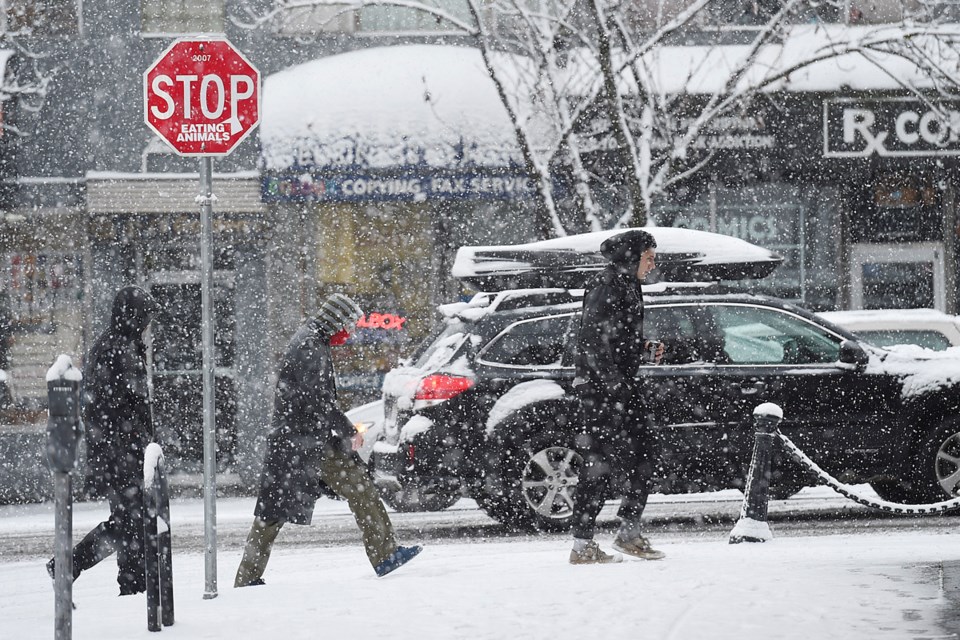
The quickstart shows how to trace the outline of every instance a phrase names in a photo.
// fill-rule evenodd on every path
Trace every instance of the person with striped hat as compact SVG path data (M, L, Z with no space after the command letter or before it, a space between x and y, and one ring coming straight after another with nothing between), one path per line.
M366 467L356 452L362 446L363 437L337 405L331 347L344 344L364 313L353 300L343 294L332 294L325 299L315 315L302 325L291 340L281 361L276 389L274 414L261 475L255 517L235 579L235 587L261 585L274 541L284 523L310 524L316 500L329 490L346 500L359 526L368 559L378 576L386 575L411 559L421 551L421 546L398 546L390 520Z

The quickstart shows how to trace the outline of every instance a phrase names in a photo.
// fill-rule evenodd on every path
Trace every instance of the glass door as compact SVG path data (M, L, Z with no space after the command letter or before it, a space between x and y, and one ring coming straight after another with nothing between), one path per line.
M931 308L946 312L945 264L943 244L939 242L918 242L914 243L857 244L851 245L850 264L851 309L912 308Z

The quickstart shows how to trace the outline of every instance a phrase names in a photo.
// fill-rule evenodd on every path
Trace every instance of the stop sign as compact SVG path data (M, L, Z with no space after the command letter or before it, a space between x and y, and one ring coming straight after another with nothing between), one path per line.
M260 73L227 39L202 39L175 41L144 73L144 118L147 125L169 144L177 153L187 156L227 155L258 125L260 114Z

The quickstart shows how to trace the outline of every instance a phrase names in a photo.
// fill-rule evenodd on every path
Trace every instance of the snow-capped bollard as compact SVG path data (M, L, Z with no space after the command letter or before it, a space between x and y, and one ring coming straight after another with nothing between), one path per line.
M169 492L164 470L164 457L161 447L156 443L150 443L145 450L144 463L144 522L145 566L148 630L154 632L162 630L161 621L163 626L170 626L174 624L174 609L170 512Z
M55 640L69 640L72 636L72 585L73 581L72 536L72 490L70 473L76 466L79 441L83 434L82 424L80 418L80 387L82 376L80 370L74 367L69 356L61 354L46 375L48 390L48 415L46 453L49 466L54 473L55 507Z
M774 537L767 523L768 495L773 446L775 442L775 433L783 416L782 408L772 403L764 403L756 407L753 414L756 428L754 449L744 494L744 498L739 519L732 531L729 540L730 544L745 542L764 542Z

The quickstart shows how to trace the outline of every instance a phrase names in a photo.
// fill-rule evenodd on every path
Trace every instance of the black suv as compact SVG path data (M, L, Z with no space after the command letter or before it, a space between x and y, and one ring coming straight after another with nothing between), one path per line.
M720 293L714 288L645 287L646 335L666 343L662 364L641 367L638 373L663 451L655 491L670 493L740 488L744 480L754 441L752 410L762 402L775 402L784 409L781 430L826 471L845 482L869 482L884 499L903 502L928 502L953 496L960 477L960 403L956 375L960 362L932 353L930 362L862 343L851 333L783 300L740 293ZM525 289L478 294L468 303L444 306L445 319L407 364L391 371L384 382L384 429L370 459L386 502L398 509L440 510L467 494L495 519L514 527L554 530L569 526L580 458L572 447L580 410L572 392L574 350L583 290ZM772 496L786 498L810 480L794 463L776 460Z

